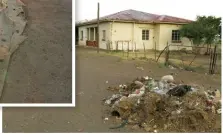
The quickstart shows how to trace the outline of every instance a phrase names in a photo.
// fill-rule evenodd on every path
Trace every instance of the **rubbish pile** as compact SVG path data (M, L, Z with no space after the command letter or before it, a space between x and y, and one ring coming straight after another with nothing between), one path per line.
M114 124L118 127L111 127L111 129L119 128L133 125L133 128L139 128L144 131L151 132L221 132L221 96L219 90L210 91L206 91L202 88L197 86L181 84L176 84L172 75L165 75L160 80L156 80L147 76L133 80L130 84L124 85L119 85L119 87L110 87L107 89L117 92L105 100L104 104L108 106L110 115L122 120L121 126L120 124Z

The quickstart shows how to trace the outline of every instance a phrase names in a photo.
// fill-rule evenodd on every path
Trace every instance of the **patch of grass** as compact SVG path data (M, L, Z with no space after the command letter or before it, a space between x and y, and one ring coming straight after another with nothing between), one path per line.
M122 53L122 51L120 50L113 50L109 52L113 53Z
M205 67L201 66L203 65L197 66L193 66L185 65L181 67L183 68L183 69L187 71L198 72L205 72Z
M191 66L186 65L183 67L186 71L190 71L195 72L195 68Z
M204 66L200 65L200 66L195 67L195 71L196 70L200 72L204 72L206 70Z
M174 68L178 68L178 69L184 65L181 63L178 64L171 61L170 60L168 64L174 67Z
M198 72L205 72L205 67L201 65L197 66L190 66L187 64L185 64L177 62L169 61L168 65L174 66L173 67L178 69L182 68L187 71ZM164 66L164 63L163 64Z
M139 57L140 60L150 60L146 57Z
M158 63L158 67L161 68L165 68L166 67L164 63Z

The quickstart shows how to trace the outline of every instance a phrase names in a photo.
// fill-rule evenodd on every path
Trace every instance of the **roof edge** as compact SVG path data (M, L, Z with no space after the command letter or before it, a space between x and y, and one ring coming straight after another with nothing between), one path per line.
M99 23L106 22L119 22L128 23L132 23L147 24L180 24L178 25L182 24L180 25L192 23L190 22L183 22L185 23L179 22L159 22L149 21L151 22L143 21L134 21L120 20L100 20ZM92 22L86 22L77 24L74 26L81 26L90 25L97 24L97 21L92 21L94 22L90 21Z

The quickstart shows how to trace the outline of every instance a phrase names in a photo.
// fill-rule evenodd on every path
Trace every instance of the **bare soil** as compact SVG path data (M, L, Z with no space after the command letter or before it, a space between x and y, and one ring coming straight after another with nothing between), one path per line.
M190 84L197 84L203 86L207 89L211 88L213 89L217 88L220 89L221 85L221 75L208 75L180 70L172 70L168 68L161 67L155 63L150 61L145 62L133 60L124 60L119 57L117 57L101 54L103 53L98 54L95 50L84 48L76 48L76 107L74 108L3 108L3 131L6 132L130 132L137 131L127 127L116 129L108 129L115 124L114 123L109 116L104 116L106 112L102 100L106 97L113 94L107 90L108 86L112 86L112 87L131 81L137 77L148 75L154 78L160 79L161 76L171 73L178 73L173 77L177 80ZM143 67L144 70L137 69L136 67ZM103 120L108 117L108 121ZM145 132L140 130L138 131Z
M72 95L71 97L72 91L72 0L43 0L39 1L35 0L22 0L27 6L27 13L28 24L25 30L25 34L26 34L28 38L16 51L11 58L11 63L10 63L5 85L1 99L1 103L71 103Z

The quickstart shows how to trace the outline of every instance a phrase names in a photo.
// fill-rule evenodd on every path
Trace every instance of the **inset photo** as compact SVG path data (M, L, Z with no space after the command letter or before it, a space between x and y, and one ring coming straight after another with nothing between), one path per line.
M72 105L72 0L46 0L42 1L26 0L0 0L0 76L0 106L18 106L21 104L27 106L35 104L39 104L39 106L44 106L41 104L50 104Z

